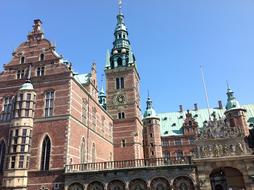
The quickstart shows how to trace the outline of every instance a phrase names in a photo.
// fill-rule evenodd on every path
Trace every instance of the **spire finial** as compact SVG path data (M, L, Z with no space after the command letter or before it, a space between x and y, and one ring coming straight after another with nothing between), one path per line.
M227 79L226 81L227 85L227 89L230 89L229 83Z
M148 99L150 97L150 93L148 88Z
M118 0L119 12L120 15L122 12L122 0Z

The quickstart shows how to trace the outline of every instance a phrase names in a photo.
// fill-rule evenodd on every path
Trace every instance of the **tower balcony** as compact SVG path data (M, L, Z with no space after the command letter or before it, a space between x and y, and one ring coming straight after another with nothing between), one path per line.
M181 157L169 157L161 158L141 159L132 160L114 161L103 162L87 163L80 164L66 165L65 168L65 173L77 173L102 171L111 170L120 170L125 169L144 168L160 167L177 166L190 166L192 165L192 161L191 156L185 156Z

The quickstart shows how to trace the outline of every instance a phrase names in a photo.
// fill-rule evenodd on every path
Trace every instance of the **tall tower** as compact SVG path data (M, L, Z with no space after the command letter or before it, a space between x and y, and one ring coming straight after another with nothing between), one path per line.
M3 185L3 189L22 190L26 190L27 188L28 173L28 169L30 154L31 141L33 126L34 111L35 105L36 94L34 90L33 86L28 79L21 87L16 94L14 101L13 112L13 118L10 125L9 133L8 152L6 160L6 167L4 171Z
M113 134L114 140L114 152L115 160L139 159L143 158L142 133L142 127L140 103L139 84L140 78L136 66L135 58L132 52L130 43L128 39L128 34L126 26L124 22L124 16L122 13L120 7L117 17L117 23L114 34L115 39L113 43L112 51L107 53L107 57L105 70L107 89L107 108L114 120Z
M225 115L231 127L236 127L242 130L245 136L248 136L249 134L249 129L246 120L246 110L241 107L240 104L234 96L234 92L228 86L227 95L227 101Z
M147 102L146 101L147 105L146 110L144 114L143 124L144 126L143 132L144 144L144 157L147 158L161 158L162 156L161 136L160 133L160 118L156 116L156 113L152 106L152 101L150 97L148 97Z

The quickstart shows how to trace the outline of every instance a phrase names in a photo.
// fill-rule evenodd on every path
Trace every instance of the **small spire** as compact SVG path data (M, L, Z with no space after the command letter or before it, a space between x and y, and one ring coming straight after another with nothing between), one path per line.
M147 110L152 108L152 101L148 93L147 103L146 101L147 105L147 109L146 107Z
M100 95L105 95L105 92L103 87L104 75L103 73L101 76L101 86Z
M226 80L227 86L228 91L230 88L230 86L228 80Z

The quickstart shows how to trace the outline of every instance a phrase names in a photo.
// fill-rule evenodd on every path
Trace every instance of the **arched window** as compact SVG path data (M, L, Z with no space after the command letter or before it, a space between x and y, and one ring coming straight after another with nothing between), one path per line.
M122 66L123 65L122 60L122 58L120 56L117 60L118 66Z
M95 162L96 160L96 148L95 143L93 143L92 148L92 162Z
M2 140L0 143L0 172L4 171L3 170L5 155L6 149L5 142Z
M46 56L42 53L41 55L40 53L40 61L44 61L45 57Z
M122 139L121 142L121 147L126 147L126 139Z
M85 142L85 138L83 137L81 142L80 149L80 163L85 163L86 161L86 157Z
M23 55L20 59L20 63L22 64L25 63L25 57Z
M51 144L50 140L48 136L46 136L43 141L42 145L41 160L41 170L49 170L50 159L51 145Z

